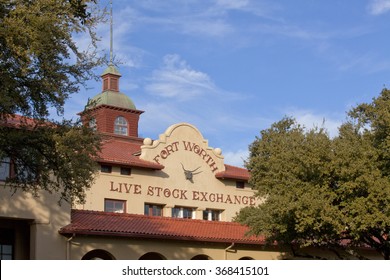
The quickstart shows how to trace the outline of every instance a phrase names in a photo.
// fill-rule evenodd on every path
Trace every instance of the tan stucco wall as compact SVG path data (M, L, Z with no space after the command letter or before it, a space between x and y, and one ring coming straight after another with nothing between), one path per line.
M28 193L20 191L13 192L10 188L4 187L2 183L0 186L0 226L4 228L13 228L16 230L15 251L15 258L46 259L66 259L66 238L58 234L58 230L62 227L70 223L70 205L65 202L58 206L59 196L45 192L40 193L39 197L34 197ZM25 225L22 230L15 226L13 221L17 221ZM24 252L29 252L29 256L25 256ZM28 246L29 242L29 248L22 248ZM21 231L30 231L24 233ZM30 240L24 240L29 237Z

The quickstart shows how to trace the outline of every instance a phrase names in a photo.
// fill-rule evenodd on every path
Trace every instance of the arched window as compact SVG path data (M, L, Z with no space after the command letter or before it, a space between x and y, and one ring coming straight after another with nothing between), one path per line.
M154 252L149 252L145 254L140 257L139 260L166 260L166 258L162 255L158 253Z
M115 119L114 128L114 133L120 135L128 135L128 124L125 118L121 116L120 116Z
M89 121L89 127L94 131L96 131L97 127L96 123L96 119L95 118L91 118Z
M238 260L255 260L251 257L245 256L247 257L243 257Z
M199 254L201 255L197 255L191 258L191 260L212 260L212 258L207 255L203 254Z
M82 259L83 260L115 260L115 257L110 253L104 250L99 249L95 249L95 250L90 251L83 256Z

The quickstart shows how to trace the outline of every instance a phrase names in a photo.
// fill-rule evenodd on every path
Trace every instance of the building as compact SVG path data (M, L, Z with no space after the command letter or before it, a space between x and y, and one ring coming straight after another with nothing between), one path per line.
M14 176L14 168L13 163L9 157L0 159L0 259L66 259L66 244L63 237L58 234L58 229L64 225L70 223L70 214L71 208L69 204L64 203L60 205L58 203L60 197L56 194L50 194L46 192L40 193L38 198L29 193L3 186L5 179L10 176ZM27 120L15 115L15 117L7 120L7 125L14 129L18 129L19 124ZM28 124L33 125L35 121L28 119Z
M112 64L102 74L103 85L102 92L94 97L81 115L84 124L90 126L102 135L102 151L96 161L97 175L95 184L86 192L86 203L81 205L58 204L59 195L42 192L37 198L26 192L12 190L4 186L0 187L0 259L138 259L213 260L284 259L294 258L290 248L280 247L276 244L267 245L262 237L247 236L248 228L232 221L236 213L243 207L261 203L248 183L250 173L245 169L225 164L222 150L212 147L195 126L187 123L180 123L170 126L155 140L138 137L138 122L143 111L137 110L131 99L119 91L120 74ZM334 252L321 248L310 248L301 253L302 258L309 255L321 258L336 259L344 252ZM13 173L11 158L3 158L0 163L0 183ZM359 248L360 253L371 259L381 259L380 255L368 248ZM16 116L7 123L17 129L20 122L20 117Z
M87 111L80 115L84 123L103 135L102 151L96 165L97 171L96 183L86 192L86 203L82 205L58 205L58 196L45 193L35 197L20 191L14 193L6 188L0 188L0 254L2 259L198 259L277 259L282 256L277 247L266 247L263 238L246 236L247 227L231 222L236 213L243 207L259 203L248 183L249 176L248 170L224 164L224 158L221 149L212 148L196 127L190 124L182 123L172 125L155 140L149 138L141 139L138 134L138 122L143 111L137 110L131 99L119 90L120 73L111 63L102 75L102 91L87 104ZM3 159L0 168L0 181L12 175L11 159ZM18 116L13 122L18 122Z
M143 111L138 110L130 98L119 91L120 72L110 64L102 76L102 92L95 96L81 115L82 121L102 135L102 150L96 161L97 175L95 184L86 192L86 203L81 205L58 204L59 195L43 192L37 198L26 192L12 190L4 186L0 187L0 259L134 259L210 260L289 259L294 257L290 248L280 247L276 244L267 245L262 237L247 236L248 228L232 221L236 213L243 207L261 203L248 183L250 173L245 169L225 164L222 150L212 147L195 126L187 123L180 123L170 126L156 139L140 138L138 134L139 119ZM322 248L309 248L300 254L301 258L311 255L321 258L336 259L343 255L341 251L336 253ZM13 174L11 158L3 158L0 163L0 183ZM380 255L368 248L359 248L360 253L371 259L381 259ZM17 116L7 123L17 129L21 118Z
M101 258L106 259L241 259L276 259L281 256L277 248L266 248L263 238L245 236L247 228L231 222L237 212L243 207L258 204L253 191L248 184L249 174L247 170L225 164L221 150L217 148L212 148L197 128L190 124L182 123L172 125L155 140L149 138L141 139L138 135L138 122L142 111L137 110L131 99L119 91L120 74L114 66L110 65L102 75L103 85L102 92L92 99L87 111L82 115L85 124L89 124L103 135L103 148L98 162L100 170L95 185L87 192L86 203L82 205L76 205L72 211L72 222L59 230L69 240L68 255L73 259Z

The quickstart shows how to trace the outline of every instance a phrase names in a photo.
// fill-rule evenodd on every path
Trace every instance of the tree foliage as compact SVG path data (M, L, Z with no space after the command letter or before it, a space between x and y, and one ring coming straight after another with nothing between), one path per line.
M250 156L246 166L251 172L251 183L264 202L257 207L244 208L237 216L237 220L249 226L253 234L266 236L268 241L291 245L294 251L298 248L313 246L327 247L341 257L340 250L361 258L355 249L359 247L369 247L382 254L385 259L390 259L390 182L389 178L390 156L390 90L384 89L380 95L369 104L360 104L349 112L349 118L339 129L339 135L332 140L323 129L315 128L307 131L292 118L285 118L263 131L250 146Z
M1 0L0 9L0 62L1 83L0 92L0 107L1 117L17 112L25 116L42 119L48 116L50 107L54 107L59 113L63 113L64 102L71 94L78 91L78 86L93 75L91 71L97 62L93 53L80 51L72 38L73 34L92 31L97 19L87 12L87 4L91 1L71 0L38 0L34 1L24 0ZM91 33L91 44L95 44L95 34Z
M0 0L0 119L1 123L0 136L0 158L9 157L12 162L14 176L8 178L6 185L37 194L40 189L61 192L61 198L68 201L84 199L84 189L92 184L94 171L93 160L99 149L99 139L93 132L70 120L56 121L50 116L54 113L62 116L64 112L64 105L69 96L77 92L79 87L94 76L92 69L102 61L97 56L95 50L96 37L93 29L101 17L96 13L91 11L97 8L95 0ZM89 38L90 48L85 51L80 50L74 39L75 33Z

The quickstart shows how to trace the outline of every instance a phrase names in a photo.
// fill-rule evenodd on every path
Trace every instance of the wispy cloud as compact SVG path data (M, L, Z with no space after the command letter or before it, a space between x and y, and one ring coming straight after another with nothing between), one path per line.
M156 95L167 98L177 98L180 100L188 100L208 93L209 94L217 91L217 89L210 77L205 73L192 69L190 65L177 54L171 54L164 57L164 62L162 67L154 71L150 80L150 82L145 88L147 92L153 95Z
M337 63L338 65L338 70L343 71L347 71L358 70L358 71L370 74L375 73L386 71L390 69L390 61L385 59L382 57L378 57L378 55L373 53L367 53L363 54L350 54L346 55L341 59L339 58Z
M249 155L249 151L248 149L246 150L231 151L224 153L223 154L225 163L236 166L242 167L244 166L244 162L248 159Z
M339 120L338 116L333 116L329 114L323 114L314 112L310 110L295 109L287 110L286 115L290 116L295 118L299 124L303 125L305 128L310 129L317 127L320 128L325 128L329 134L330 137L334 137L338 135L338 129L342 123L341 116Z
M225 9L232 9L243 10L247 9L251 1L247 0L216 0L215 2L217 6L218 6Z
M373 15L378 15L383 14L390 11L390 0L371 0L370 2L369 0L368 9L369 13Z
M255 31L267 34L277 35L305 40L324 40L329 39L332 35L328 32L321 31L315 30L311 30L307 28L292 24L284 23L271 23L273 24L265 23L261 23L263 24L258 24L254 27Z
M230 13L238 11L242 13L257 17L272 19L273 11L279 7L270 1L250 0L221 0L205 1L150 0L146 1L137 1L131 2L131 7L126 7L126 12L127 16L121 24L126 24L130 21L132 28L141 28L145 25L149 25L158 26L159 30L179 33L191 36L202 36L215 39L237 34L242 31L230 17ZM149 16L152 12L153 16Z
M137 1L131 4L132 8L127 8L131 11L130 15L134 28L141 28L144 26L158 26L159 30L184 34L193 36L222 37L232 32L233 26L226 22L223 16L209 13L211 4L200 1L185 1L187 2L172 0L168 1L152 0L147 1ZM149 16L151 12L154 16Z
M282 9L280 5L274 1L254 0L215 0L214 9L219 10L222 12L239 11L254 15L255 16L275 20L279 20L281 19L274 17L275 11Z

